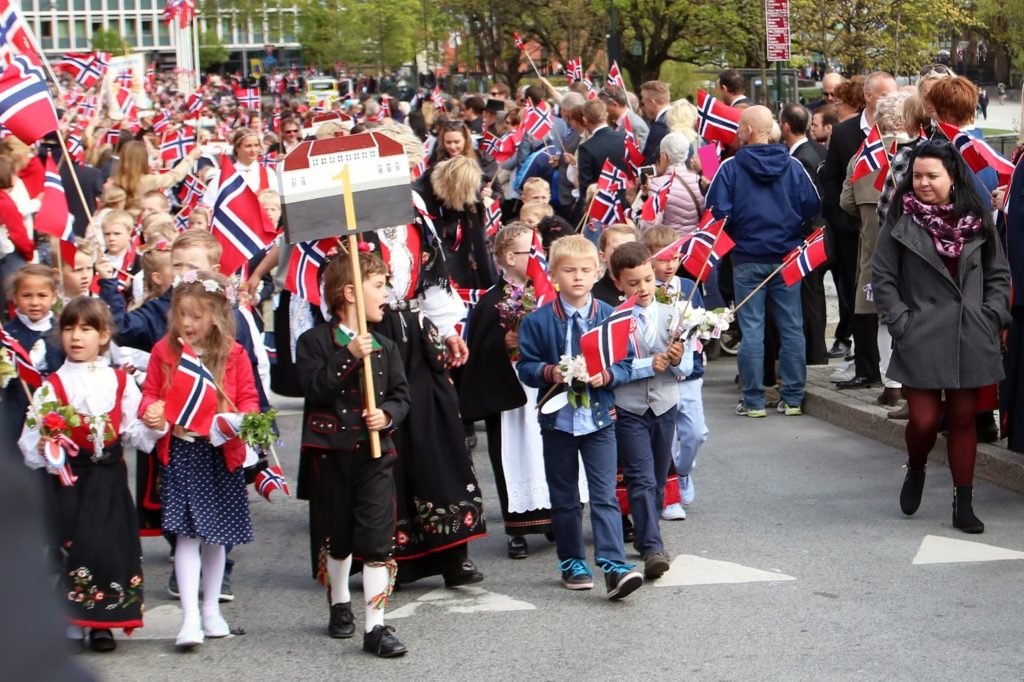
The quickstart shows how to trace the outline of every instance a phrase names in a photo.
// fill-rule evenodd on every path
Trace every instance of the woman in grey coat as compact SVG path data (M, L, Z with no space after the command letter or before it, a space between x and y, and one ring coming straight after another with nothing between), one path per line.
M903 383L911 415L906 430L908 469L899 501L904 514L912 515L920 504L928 455L933 446L943 413L948 427L948 459L954 484L953 525L967 533L982 533L985 525L973 514L972 500L977 438L975 423L977 389L1000 381L1004 376L998 332L1009 325L1009 270L986 205L974 187L972 172L949 143L932 141L915 148L910 172L898 187L878 238L872 264L872 291L882 322L887 325L895 344L887 375Z

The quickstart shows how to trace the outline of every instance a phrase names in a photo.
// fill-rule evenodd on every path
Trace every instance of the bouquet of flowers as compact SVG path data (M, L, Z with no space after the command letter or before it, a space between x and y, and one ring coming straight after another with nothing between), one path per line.
M568 387L568 403L574 409L580 406L590 407L589 395L586 389L589 379L589 374L585 360L582 355L572 356L563 354L559 361L559 367L563 375L563 381Z
M77 478L71 470L67 458L77 456L79 447L70 439L71 430L81 425L81 418L72 406L61 404L52 393L48 383L43 390L43 401L25 421L30 428L38 429L44 443L43 454L49 472L58 476L64 487L71 487Z
M656 302L671 305L675 305L678 300L678 296L669 293L665 285L655 287L655 298Z
M734 312L728 308L720 308L713 310L689 306L684 303L677 306L670 320L670 329L674 338L678 340L688 340L695 336L703 340L716 339L720 337L722 331L727 330L734 317ZM681 309L685 306L685 310Z
M6 388L11 380L17 377L17 371L14 364L14 360L10 350L4 348L0 350L0 388Z
M505 330L517 333L523 317L537 309L537 301L533 285L518 286L513 284L506 284L504 288L505 296L496 306L499 314L500 323ZM514 360L518 358L518 348L509 348L508 352L511 359Z
M267 452L277 439L273 429L273 423L277 413L273 408L264 413L256 412L244 414L239 432L239 438L248 445L259 452Z

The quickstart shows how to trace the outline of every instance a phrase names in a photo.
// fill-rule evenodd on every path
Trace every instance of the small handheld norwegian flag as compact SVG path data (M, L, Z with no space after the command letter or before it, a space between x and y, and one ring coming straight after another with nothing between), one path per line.
M823 228L818 228L799 246L786 257L781 272L787 286L792 286L812 271L827 261L827 257L825 245Z
M271 465L259 472L254 481L254 486L259 494L263 496L268 502L272 502L271 495L275 489L283 492L286 496L290 496L288 485L285 477L279 466Z
M582 353L586 362L588 375L594 376L608 370L613 365L627 357L629 350L629 336L634 325L632 311L636 298L635 294L615 308L610 315L597 326L583 334L580 339Z
M741 113L739 109L727 105L698 88L697 93L697 126L698 134L707 141L718 141L725 145L731 144L735 139L738 132L738 124Z
M181 356L165 402L165 412L168 421L200 435L208 435L218 404L216 384L213 377L195 353L186 343L182 342Z
M41 386L43 381L41 373L35 366L29 354L19 342L5 330L0 329L0 347L9 351L14 361L15 367L20 379L24 381L30 388L37 388Z

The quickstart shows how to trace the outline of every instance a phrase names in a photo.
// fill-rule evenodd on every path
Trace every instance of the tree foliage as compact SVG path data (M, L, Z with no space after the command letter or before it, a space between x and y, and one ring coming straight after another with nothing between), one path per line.
M229 52L214 32L202 32L199 37L199 53L200 69L206 69L218 65L226 61L229 56Z
M113 54L121 54L125 52L125 42L116 30L104 28L93 32L92 41L92 50L106 52Z
M1009 79L1009 65L1015 66L1018 71L1024 68L1024 0L977 0L974 4L973 29L988 39L990 46L997 55L1005 55L1009 60L1009 64L999 64L997 59L997 77L1000 81Z

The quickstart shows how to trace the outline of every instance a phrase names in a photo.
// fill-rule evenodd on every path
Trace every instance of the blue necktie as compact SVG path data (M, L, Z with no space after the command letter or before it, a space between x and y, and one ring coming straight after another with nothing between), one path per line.
M573 314L571 321L571 331L570 348L573 356L577 356L582 353L581 346L582 327L580 314L577 312Z

